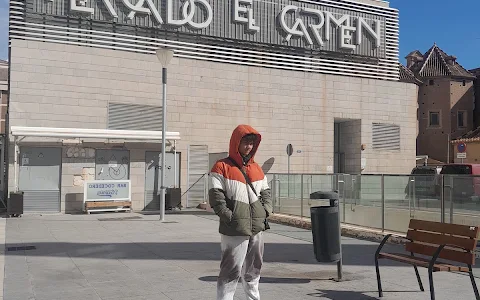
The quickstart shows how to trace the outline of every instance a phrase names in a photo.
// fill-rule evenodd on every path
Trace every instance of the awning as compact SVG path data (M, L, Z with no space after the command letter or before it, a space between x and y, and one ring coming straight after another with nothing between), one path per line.
M31 127L11 126L11 135L15 137L41 137L62 138L66 139L85 138L112 139L138 140L151 141L161 141L162 137L162 131L125 130L95 129L65 128L41 127ZM166 140L180 140L180 132L170 132L166 131Z
M15 191L19 191L19 173L18 169L19 159L19 152L18 138L22 139L26 137L37 137L51 138L74 139L88 138L105 139L117 139L154 142L161 142L162 138L162 131L124 130L92 129L68 128L38 127L33 127L11 126L11 134L14 138L15 153L14 158L14 169ZM180 140L180 132L166 132L165 140L173 140L174 148L174 153L176 153L176 149L175 145L177 140ZM175 157L175 165L176 163L176 154Z

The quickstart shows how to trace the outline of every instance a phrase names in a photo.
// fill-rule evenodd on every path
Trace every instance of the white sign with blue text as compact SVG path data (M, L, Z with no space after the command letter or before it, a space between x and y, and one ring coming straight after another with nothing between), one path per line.
M96 180L94 181L84 181L84 201L131 201L131 180Z

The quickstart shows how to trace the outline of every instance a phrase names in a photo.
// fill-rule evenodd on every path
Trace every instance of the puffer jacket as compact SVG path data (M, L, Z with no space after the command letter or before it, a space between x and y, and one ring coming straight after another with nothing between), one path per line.
M220 218L219 233L230 236L253 236L260 232L265 230L265 221L272 212L271 194L267 179L261 167L253 160L261 141L261 135L249 125L239 125L233 132L230 140L229 157L216 162L210 173L210 179L213 187L209 190L209 204ZM238 150L242 137L249 134L254 134L258 137L251 151L251 158L245 165ZM257 193L256 195L246 181L244 175L229 159L233 159L238 165L242 167L250 179Z

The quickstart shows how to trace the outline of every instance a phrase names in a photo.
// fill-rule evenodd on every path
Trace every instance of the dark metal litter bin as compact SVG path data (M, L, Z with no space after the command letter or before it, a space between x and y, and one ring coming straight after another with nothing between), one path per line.
M7 215L10 216L14 216L18 217L22 215L23 213L23 203L24 193L23 191L19 191L17 192L11 192L9 197L7 201Z
M181 201L181 188L167 188L166 191L166 203L165 208L168 210L180 207Z
M327 263L334 262L338 262L338 279L341 280L342 276L341 271L342 273L341 233L339 211L339 197L337 192L322 192L320 191L310 194L310 199L319 200L329 200L329 206L316 206L310 208L311 216L311 222L315 257L317 261Z

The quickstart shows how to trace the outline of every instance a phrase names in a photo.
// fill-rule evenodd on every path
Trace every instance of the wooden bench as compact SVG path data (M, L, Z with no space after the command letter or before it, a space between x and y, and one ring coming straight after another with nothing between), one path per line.
M113 210L120 211L131 211L131 202L129 201L86 201L85 204L85 209L89 215L91 211L104 211L108 210L109 211ZM108 209L103 209L105 208L110 208Z
M472 271L472 266L475 262L475 251L479 231L479 227L426 221L411 219L409 225L409 229L406 236L405 250L411 254L393 253L385 253L381 251L386 242L392 235L390 234L385 237L380 244L375 254L375 262L378 286L379 297L383 296L378 260L381 259L388 259L408 264L413 265L421 292L424 291L422 283L417 267L423 267L428 268L431 300L435 300L435 297L432 273L440 271L455 272L464 272L469 273L476 299L480 300L479 294ZM453 265L443 261L439 261L438 258L453 262L464 264L467 266ZM422 255L423 257L414 256L415 254Z

